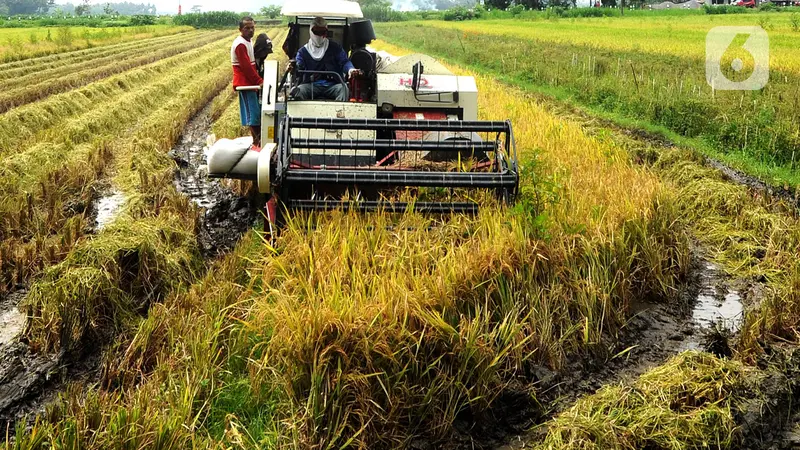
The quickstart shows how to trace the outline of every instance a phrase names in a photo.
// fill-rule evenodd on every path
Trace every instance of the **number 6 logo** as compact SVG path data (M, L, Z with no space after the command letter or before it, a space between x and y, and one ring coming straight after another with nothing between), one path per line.
M720 26L710 30L706 38L706 80L711 87L716 90L760 90L769 82L769 39L765 30L758 26ZM738 35L748 35L746 42L740 47L750 54L753 60L752 73L747 79L739 81L730 80L723 72L723 56L728 50ZM745 62L737 56L729 62L730 69L737 74L742 73L746 66Z

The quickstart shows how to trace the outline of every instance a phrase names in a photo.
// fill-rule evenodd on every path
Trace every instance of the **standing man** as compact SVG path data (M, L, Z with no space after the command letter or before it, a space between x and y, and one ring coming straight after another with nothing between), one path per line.
M233 69L233 87L246 86L263 86L263 79L257 74L256 63L253 45L251 41L255 31L255 23L252 17L246 16L239 21L239 28L241 35L236 38L231 47L231 58ZM240 114L242 126L249 126L253 139L253 146L260 147L260 137L261 133L259 91L254 90L239 91Z

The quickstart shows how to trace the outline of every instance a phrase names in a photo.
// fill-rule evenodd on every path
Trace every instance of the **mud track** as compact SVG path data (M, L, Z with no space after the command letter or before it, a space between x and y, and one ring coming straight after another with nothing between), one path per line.
M220 180L210 179L206 176L206 161L209 145L208 138L212 123L210 113L211 103L196 115L185 127L180 141L168 154L176 163L175 185L177 190L191 199L194 204L203 209L201 217L201 226L198 236L198 242L205 257L214 257L233 248L243 234L251 228L259 215L255 196L247 197L236 194L231 188L224 186Z

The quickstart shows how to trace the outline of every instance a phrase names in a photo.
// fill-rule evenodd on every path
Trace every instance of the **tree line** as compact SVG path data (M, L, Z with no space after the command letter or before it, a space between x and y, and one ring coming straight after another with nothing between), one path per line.
M97 4L92 4L87 0L85 0L78 4L69 3L56 5L54 0L0 0L0 16L31 15L43 15L47 14L60 15L85 15L89 14L96 15L152 15L156 14L156 7L152 4L125 2L109 2Z

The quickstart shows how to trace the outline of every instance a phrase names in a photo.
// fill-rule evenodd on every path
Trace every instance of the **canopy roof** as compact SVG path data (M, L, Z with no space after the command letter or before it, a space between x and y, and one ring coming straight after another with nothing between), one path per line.
M314 17L319 16L323 17L362 18L363 16L360 6L357 2L344 0L287 0L280 13L285 16L291 16Z

